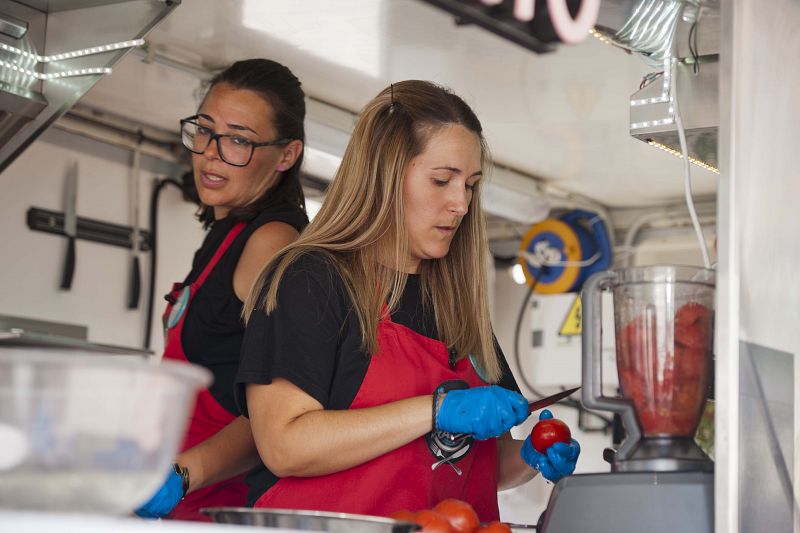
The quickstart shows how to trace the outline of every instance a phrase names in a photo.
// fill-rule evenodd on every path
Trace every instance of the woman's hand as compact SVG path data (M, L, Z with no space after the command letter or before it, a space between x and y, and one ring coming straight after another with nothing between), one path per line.
M161 518L169 514L181 500L185 496L184 487L183 476L173 467L162 485L155 494L144 504L139 508L134 511L139 517L153 519Z
M525 440L520 452L521 457L528 465L542 473L545 478L554 483L563 477L571 475L574 471L580 452L580 444L573 438L570 443L556 442L548 448L544 454L536 451L533 447L530 434ZM544 410L540 415L540 420L552 418L550 411Z
M523 422L529 415L528 401L519 393L497 386L487 386L465 389L448 391L436 411L436 430L456 434L469 434L479 440L484 440L502 435L515 426Z

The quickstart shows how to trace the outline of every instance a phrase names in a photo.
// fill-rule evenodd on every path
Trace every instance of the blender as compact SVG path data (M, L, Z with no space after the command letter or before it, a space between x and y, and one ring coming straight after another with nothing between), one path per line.
M564 478L554 487L548 506L540 520L539 531L549 533L584 531L621 533L674 531L708 533L713 531L713 463L695 443L693 437L701 418L712 373L713 318L715 279L713 270L684 266L646 266L600 272L588 279L583 289L583 339L582 402L587 409L608 411L620 415L627 436L617 449L606 449L603 456L611 465L611 473L576 475ZM603 395L601 355L602 337L601 294L605 289L613 293L617 370L622 396L608 397Z

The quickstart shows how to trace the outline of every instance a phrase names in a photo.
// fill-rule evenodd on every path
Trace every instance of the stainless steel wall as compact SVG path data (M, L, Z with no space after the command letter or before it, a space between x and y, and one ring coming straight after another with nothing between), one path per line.
M721 532L780 531L800 531L797 524L798 402L797 356L800 352L800 210L796 206L800 191L798 166L800 125L800 68L796 67L800 51L800 0L773 0L767 3L748 0L722 0L720 99L720 184L718 196L719 264L717 315L717 409L716 530ZM759 379L767 393L759 394L755 378ZM768 432L770 424L775 430L774 435ZM786 379L778 386L777 377Z

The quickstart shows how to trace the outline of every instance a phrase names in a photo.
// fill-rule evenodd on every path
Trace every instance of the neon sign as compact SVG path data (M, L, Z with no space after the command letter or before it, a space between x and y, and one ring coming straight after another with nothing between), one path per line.
M459 23L473 23L539 53L551 51L555 48L550 43L556 42L575 44L583 41L597 22L600 4L600 0L424 0L455 15Z

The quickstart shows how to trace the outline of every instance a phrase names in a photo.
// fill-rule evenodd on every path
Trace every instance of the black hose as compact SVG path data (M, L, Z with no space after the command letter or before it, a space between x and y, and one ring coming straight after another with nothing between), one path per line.
M538 283L538 277L533 277L533 281L529 286L518 315L515 327L514 340L514 355L519 377L524 385L528 389L539 399L546 396L536 389L528 380L522 368L521 354L519 348L519 342L522 322L525 314L525 311ZM562 406L576 409L578 412L578 424L580 429L584 431L599 431L606 432L612 425L612 420L597 413L585 410L579 401L568 398L559 402ZM604 423L601 427L597 428L590 427L583 423L584 416L588 414L599 419ZM542 273L547 266L542 267Z
M166 185L175 185L179 190L183 191L183 187L181 182L174 178L165 178L155 181L151 196L149 210L149 214L150 236L149 240L150 254L150 278L146 316L146 323L143 346L149 350L151 344L152 320L154 304L154 296L156 284L157 242L157 234L158 202L161 191Z

